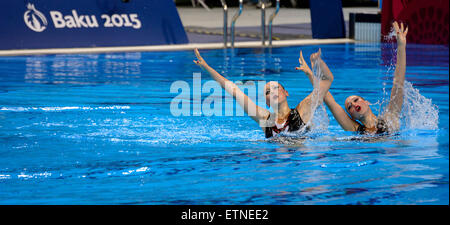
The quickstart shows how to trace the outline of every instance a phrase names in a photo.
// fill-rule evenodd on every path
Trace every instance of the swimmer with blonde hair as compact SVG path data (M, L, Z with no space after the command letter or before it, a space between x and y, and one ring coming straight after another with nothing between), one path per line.
M312 101L314 90L295 107L291 109L286 101L289 94L282 85L275 81L271 81L266 84L264 88L264 92L267 106L272 107L275 113L271 113L266 109L257 105L246 95L239 89L237 85L225 78L206 63L199 53L198 49L194 49L197 59L193 61L202 68L209 72L213 79L217 81L238 103L251 118L258 123L263 130L266 138L270 138L284 131L293 132L304 128L311 118L316 107L321 104L333 80L333 76L324 61L320 59L321 50L310 55L310 60L317 62L323 73L323 79L319 82L318 104Z
M362 134L377 134L388 133L398 131L400 126L399 119L403 103L404 89L403 91L405 77L406 65L406 36L409 28L404 29L403 22L399 26L397 22L393 22L393 26L396 32L397 46L397 59L396 68L394 74L393 86L391 90L390 100L387 109L377 117L369 107L370 103L361 96L353 95L348 97L345 101L345 110L337 103L329 91L325 96L324 101L341 127L347 131L356 131ZM301 51L300 54L299 60L300 66L295 69L300 70L307 74L312 84L314 80L313 73L303 58Z

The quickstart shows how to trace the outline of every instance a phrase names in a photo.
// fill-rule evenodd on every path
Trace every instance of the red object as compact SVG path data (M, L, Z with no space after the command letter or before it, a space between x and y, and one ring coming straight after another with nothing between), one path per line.
M384 36L388 35L394 21L402 22L408 26L408 30L407 39L408 43L433 44L441 44L448 45L449 41L449 0L383 0L382 17L382 42L389 42L395 40L385 40Z

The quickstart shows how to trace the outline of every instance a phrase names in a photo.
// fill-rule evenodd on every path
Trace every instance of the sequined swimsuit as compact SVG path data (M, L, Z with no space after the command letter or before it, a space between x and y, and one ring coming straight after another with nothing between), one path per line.
M269 126L266 127L264 131L265 132L265 136L266 138L270 138L274 136L274 133L277 134L283 131L287 128L287 131L292 132L292 131L296 131L303 127L305 124L301 118L301 117L298 111L294 108L295 109L291 109L289 116L283 127L279 128L276 126L275 122L271 120L271 115L269 115L267 119L268 123ZM275 119L274 117L273 120Z
M386 123L383 119L378 119L376 127L377 128L376 133L376 134L380 134L387 133L388 131L388 129ZM369 133L366 126L362 124L360 124L357 130L357 132L361 134L365 134Z

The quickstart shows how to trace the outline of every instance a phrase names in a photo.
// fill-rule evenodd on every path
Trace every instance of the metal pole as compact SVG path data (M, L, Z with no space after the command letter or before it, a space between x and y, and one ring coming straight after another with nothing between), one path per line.
M223 35L224 47L227 48L228 37L227 20L228 10L227 5L225 1L226 0L221 0L221 1L223 8L223 26Z
M232 20L231 27L231 47L235 48L234 47L235 37L235 25L236 21L241 14L243 9L243 0L239 0L239 10L234 16Z
M208 11L210 11L210 8L205 4L203 0L196 0Z
M261 36L262 44L264 47L265 43L265 0L261 0Z
M280 0L277 0L276 3L276 9L275 11L271 16L269 20L269 46L272 46L272 23L274 19L279 11L280 5Z

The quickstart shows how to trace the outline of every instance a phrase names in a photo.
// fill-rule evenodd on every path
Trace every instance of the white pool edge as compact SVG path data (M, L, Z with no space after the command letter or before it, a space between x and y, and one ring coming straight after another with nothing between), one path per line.
M0 50L0 56L34 55L47 54L69 54L92 53L130 52L157 51L169 51L192 50L196 48L201 49L220 49L224 48L224 43L192 43L190 44L164 45L140 46L132 46L110 47L100 47L78 48L65 48L43 49L31 49L9 50ZM292 46L305 45L328 44L355 43L355 40L346 38L342 38L340 39L314 39L292 40L280 40L272 42L272 47L279 47ZM247 42L235 42L235 48L254 48L269 47L268 45L262 46L261 41L251 41Z

